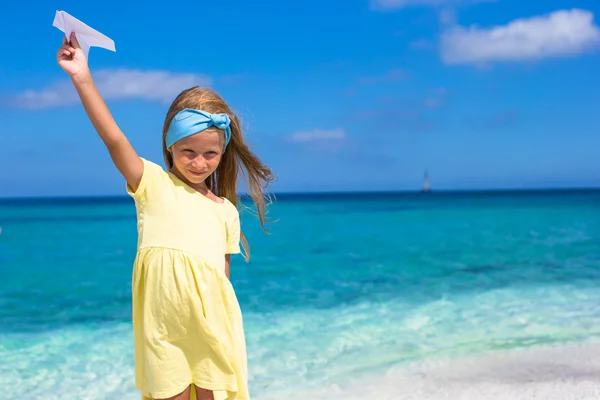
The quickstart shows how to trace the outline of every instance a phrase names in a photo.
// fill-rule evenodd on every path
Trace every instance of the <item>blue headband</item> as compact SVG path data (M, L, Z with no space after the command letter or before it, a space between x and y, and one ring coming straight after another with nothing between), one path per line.
M225 135L225 149L231 139L230 119L227 114L213 114L203 111L195 109L184 109L175 115L170 124L166 137L166 146L169 150L174 143L184 138L195 134L214 126L224 131Z

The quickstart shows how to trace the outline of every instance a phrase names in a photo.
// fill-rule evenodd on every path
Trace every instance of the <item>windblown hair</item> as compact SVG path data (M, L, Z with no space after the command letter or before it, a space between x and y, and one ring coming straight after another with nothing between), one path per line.
M162 144L165 163L169 171L173 166L173 156L166 147L166 135L171 121L176 114L186 108L203 110L212 113L226 113L230 118L231 139L214 174L207 178L206 183L209 189L217 196L226 198L239 209L241 201L238 197L237 190L238 174L242 173L247 188L256 208L256 213L265 232L267 199L264 192L269 183L275 179L271 171L250 149L244 140L239 118L230 108L221 96L212 89L199 87L192 87L179 94L170 106L164 123ZM245 235L241 231L241 239L246 261L250 258L250 248Z

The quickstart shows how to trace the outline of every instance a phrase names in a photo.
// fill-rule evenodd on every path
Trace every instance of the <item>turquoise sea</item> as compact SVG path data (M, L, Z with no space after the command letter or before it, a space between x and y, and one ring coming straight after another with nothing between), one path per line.
M242 214L242 223L251 244L252 258L247 265L241 257L233 258L232 281L242 307L248 347L251 393L255 399L301 393L316 388L339 388L346 382L360 381L363 386L399 366L436 359L451 359L523 348L570 343L585 343L600 340L600 191L548 191L279 195L268 214L277 221L266 235L250 214ZM133 353L130 317L130 279L137 237L134 204L128 197L121 198L0 200L0 399L139 399L133 384Z

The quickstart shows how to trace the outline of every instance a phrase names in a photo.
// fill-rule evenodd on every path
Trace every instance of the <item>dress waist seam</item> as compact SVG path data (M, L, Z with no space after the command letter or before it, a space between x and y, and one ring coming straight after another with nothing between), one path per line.
M188 250L176 247L171 246L149 245L144 245L139 247L138 248L138 252L148 249L153 249L170 250L179 252L187 254L193 257L205 262L209 262L209 260L195 252Z

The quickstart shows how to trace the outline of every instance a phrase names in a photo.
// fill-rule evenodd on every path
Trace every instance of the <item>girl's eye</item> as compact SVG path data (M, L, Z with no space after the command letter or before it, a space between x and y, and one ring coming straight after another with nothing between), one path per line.
M184 153L193 154L194 152L193 150L189 149L184 149L183 151Z

